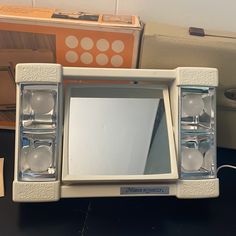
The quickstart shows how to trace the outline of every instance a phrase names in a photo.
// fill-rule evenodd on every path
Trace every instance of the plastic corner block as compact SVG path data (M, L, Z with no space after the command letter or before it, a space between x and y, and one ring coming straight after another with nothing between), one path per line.
M60 198L60 183L59 181L49 182L24 182L14 181L13 184L13 201L18 202L45 202L58 201Z
M16 77L15 82L17 83L24 82L28 82L32 83L37 82L45 82L60 83L62 80L62 67L60 64L32 63L27 63L23 64L17 64L16 69Z
M211 68L193 67L180 67L176 69L176 73L177 85L180 86L200 86L213 87L217 87L218 85L218 70L215 68Z
M194 180L180 180L178 181L177 192L176 196L179 198L211 198L218 197L219 195L219 180L218 178L213 178L215 179Z

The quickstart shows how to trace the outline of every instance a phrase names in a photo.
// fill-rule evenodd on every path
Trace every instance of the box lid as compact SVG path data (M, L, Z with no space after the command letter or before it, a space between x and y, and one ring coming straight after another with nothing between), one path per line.
M142 28L138 16L122 15L101 14L93 13L88 13L72 10L65 10L45 8L19 7L17 6L0 5L0 22L5 20L10 21L24 21L25 24L32 24L37 24L41 25L50 23L52 25L59 27L64 27L64 23L68 28L68 25L74 26L83 25L97 26L102 27L104 26L107 27L111 27L134 28L139 29L137 28Z

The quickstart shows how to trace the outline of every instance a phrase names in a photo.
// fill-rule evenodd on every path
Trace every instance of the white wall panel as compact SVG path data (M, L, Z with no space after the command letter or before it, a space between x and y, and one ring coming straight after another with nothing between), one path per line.
M23 5L28 6L32 6L32 0L0 0L0 4L15 5L21 6Z
M59 8L63 9L76 10L89 12L94 13L107 13L114 14L115 12L115 0L96 0L98 1L90 0L67 0L69 1L61 0L32 0L34 4L34 7L44 7Z
M152 21L158 21L164 23L186 26L190 26L203 27L211 29L227 30L232 31L236 31L236 16L235 12L236 6L236 1L232 0L219 1L211 0L180 0L176 1L170 0L119 0L118 13L121 14L136 14L140 16L145 22Z

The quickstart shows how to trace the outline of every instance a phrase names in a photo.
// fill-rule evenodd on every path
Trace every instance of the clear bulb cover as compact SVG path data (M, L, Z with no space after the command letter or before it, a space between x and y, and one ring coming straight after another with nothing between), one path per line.
M187 95L183 96L182 103L183 109L182 111L184 116L198 116L202 113L204 108L204 103L201 94L185 94Z
M214 178L216 175L216 137L215 126L216 128L215 119L215 88L207 87L183 87L180 89L179 104L179 114L180 119L179 126L180 133L179 140L179 149L181 178L186 179L195 179Z
M20 109L20 148L18 160L18 177L19 181L53 181L59 178L57 170L58 164L60 136L59 134L58 119L59 109L58 104L59 94L59 85L55 84L21 84Z
M21 107L22 123L23 127L30 129L51 128L55 128L56 124L56 115L58 108L57 99L58 101L58 94L57 87L52 85L27 85L22 86Z
M32 149L29 150L27 155L26 162L28 165L30 170L34 172L42 172L46 171L51 167L53 158L52 157L52 152L50 147L44 145L36 148Z
M197 132L211 131L210 130L214 129L215 121L215 111L214 113L215 107L215 88L206 88L201 88L181 88L180 103L181 129L184 130L194 130Z
M32 92L30 100L31 106L35 114L45 114L51 112L54 107L54 99L53 95L51 91L37 91L37 90Z
M200 169L203 163L203 156L199 150L198 149L190 148L183 148L182 151L182 166L185 170L190 171L196 171Z

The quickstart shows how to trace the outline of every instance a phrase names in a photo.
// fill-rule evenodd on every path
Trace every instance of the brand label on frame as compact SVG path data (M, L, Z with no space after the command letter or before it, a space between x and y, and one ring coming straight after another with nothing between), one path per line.
M120 194L123 195L127 195L144 194L169 194L169 187L167 186L132 186L128 187L121 187L120 190Z

